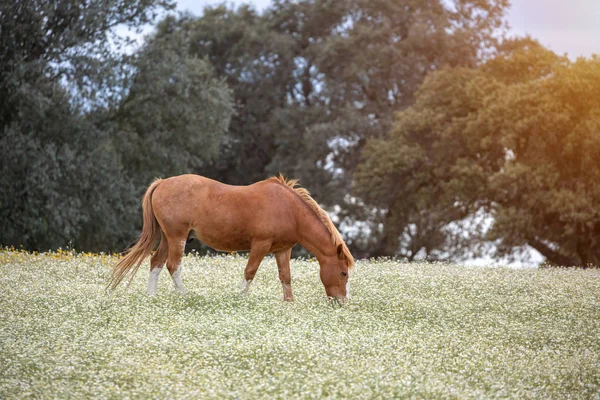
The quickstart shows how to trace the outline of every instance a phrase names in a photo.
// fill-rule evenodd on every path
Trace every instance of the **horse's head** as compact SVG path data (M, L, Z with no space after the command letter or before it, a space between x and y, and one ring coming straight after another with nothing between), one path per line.
M320 264L320 277L322 282L325 287L326 293L328 297L343 301L347 300L349 297L349 261L343 250L343 246L340 244L337 248L337 255L325 258Z

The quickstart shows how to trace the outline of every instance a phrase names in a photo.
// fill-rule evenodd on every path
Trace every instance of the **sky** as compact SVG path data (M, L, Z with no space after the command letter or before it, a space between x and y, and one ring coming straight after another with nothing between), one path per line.
M567 53L573 59L582 56L588 57L595 53L600 55L600 0L512 0L512 6L508 18L512 33L519 35L528 34L537 39L544 45L561 55Z
M508 34L521 36L527 34L538 40L544 45L560 55L568 54L571 59L575 59L580 56L588 57L595 53L600 55L600 0L511 0L512 5L508 17L508 22L511 28ZM196 15L200 15L204 6L223 2L219 0L177 0L177 7L179 11L189 11ZM247 2L254 4L257 9L262 10L270 4L270 0L253 0L249 1L235 0L228 0L227 4L239 4Z

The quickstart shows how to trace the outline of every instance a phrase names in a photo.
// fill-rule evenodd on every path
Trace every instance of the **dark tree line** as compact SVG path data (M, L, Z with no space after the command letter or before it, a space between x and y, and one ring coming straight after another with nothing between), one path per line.
M276 1L261 14L249 6L206 8L202 16L182 15L163 18L141 48L130 56L122 55L113 27L124 24L134 28L150 22L158 11L173 7L169 1L62 2L19 2L0 6L0 153L3 159L0 174L0 244L42 249L68 245L87 250L120 250L133 239L140 222L139 197L154 177L196 172L231 184L248 184L280 172L299 179L348 231L347 239L355 255L453 258L493 241L501 255L528 245L537 249L552 263L564 265L598 264L595 180L597 176L598 108L598 59L571 62L548 51L532 39L506 40L502 37L507 0L314 0ZM483 218L494 220L491 230L479 229Z

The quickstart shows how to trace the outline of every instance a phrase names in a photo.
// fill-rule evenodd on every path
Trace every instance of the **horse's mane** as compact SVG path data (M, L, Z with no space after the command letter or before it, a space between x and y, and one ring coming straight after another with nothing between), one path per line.
M287 179L281 174L278 176L274 176L268 179L280 183L291 188L316 215L326 228L330 234L331 240L336 247L342 244L342 252L346 259L349 269L354 268L355 261L353 257L341 236L341 235L327 214L310 195L308 190L298 185L298 179Z

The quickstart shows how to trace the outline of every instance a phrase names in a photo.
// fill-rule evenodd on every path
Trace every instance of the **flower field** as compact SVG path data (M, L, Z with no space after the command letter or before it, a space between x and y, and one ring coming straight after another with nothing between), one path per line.
M189 292L184 297L174 293L168 272L162 271L157 297L145 296L148 268L142 268L129 288L107 294L104 290L115 256L65 252L34 254L13 250L0 251L0 398L304 398L556 398L600 398L600 270L476 268L442 264L406 264L393 261L359 261L351 278L351 301L342 307L327 302L318 275L318 263L310 260L292 260L292 283L296 302L284 304L274 259L268 257L261 265L248 298L238 294L246 259L242 256L184 257L183 281Z

